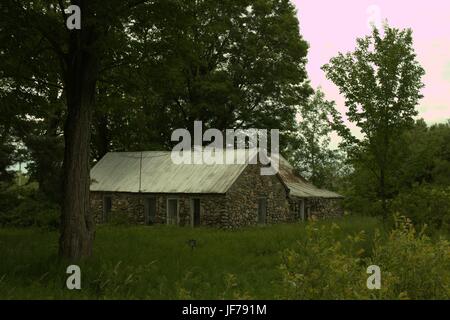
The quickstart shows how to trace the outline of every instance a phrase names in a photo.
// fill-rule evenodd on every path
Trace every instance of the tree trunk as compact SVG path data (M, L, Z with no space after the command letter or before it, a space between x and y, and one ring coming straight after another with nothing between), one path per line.
M81 30L70 31L69 52L65 61L65 86L67 105L67 116L64 133L65 139L65 149L63 169L63 198L61 222L61 234L59 244L59 252L61 257L76 261L92 254L92 247L95 231L93 220L90 214L90 199L89 195L90 185L90 163L89 159L90 153L90 136L91 122L98 68L97 54L95 49L96 39L94 29L82 25ZM86 20L87 12L86 5L81 8Z

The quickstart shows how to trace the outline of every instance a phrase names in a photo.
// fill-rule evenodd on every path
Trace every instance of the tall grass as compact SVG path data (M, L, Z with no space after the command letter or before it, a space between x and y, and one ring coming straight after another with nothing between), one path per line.
M98 228L95 241L94 256L80 264L82 272L82 289L70 291L64 286L68 275L64 272L68 264L57 258L57 233L32 229L0 229L0 298L5 299L204 299L234 299L239 298L262 299L293 298L327 298L311 294L301 297L289 294L286 285L286 273L291 267L297 270L300 265L286 265L286 250L297 253L298 259L314 253L311 248L320 251L337 243L350 256L360 255L368 260L376 253L373 239L378 229L381 243L389 241L389 236L377 218L347 217L336 221L322 221L313 223L267 226L231 231L203 228L196 229L165 226L103 226ZM340 281L340 285L350 287L355 286L354 279L349 279L348 283ZM362 230L366 236L355 242L348 240L359 236ZM343 293L339 298L355 298ZM328 239L319 246L322 236ZM316 285L323 286L328 284L319 281ZM362 262L358 267L365 269Z

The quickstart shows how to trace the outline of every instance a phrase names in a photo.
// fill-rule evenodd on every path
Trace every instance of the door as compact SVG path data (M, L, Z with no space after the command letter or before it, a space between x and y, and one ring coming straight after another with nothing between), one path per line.
M195 227L200 225L200 199L192 199L192 206L193 222L193 226Z
M305 200L300 200L300 217L302 221L305 221Z
M156 219L156 199L155 197L145 198L144 208L145 214L145 224L150 225L154 224Z
M178 199L173 198L169 198L167 201L167 224L173 225L177 225L178 223Z
M263 224L267 223L266 222L267 212L267 198L263 197L262 197L258 199L258 223Z

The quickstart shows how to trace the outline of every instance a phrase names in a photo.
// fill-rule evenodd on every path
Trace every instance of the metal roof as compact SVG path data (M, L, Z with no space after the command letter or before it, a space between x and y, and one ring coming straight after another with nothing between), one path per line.
M334 192L323 189L318 188L297 174L296 174L294 169L287 160L280 156L279 175L286 186L290 191L290 195L302 198L342 198L342 196Z
M126 192L165 193L225 193L249 163L243 161L238 164L175 164L171 158L171 151L151 151L149 152L114 152L108 153L91 169L91 191ZM236 158L245 156L245 150L236 150ZM225 151L222 156L227 156ZM197 154L202 152L192 152Z
M241 150L232 151L235 158L241 160L235 164L176 164L172 160L170 151L124 152L109 152L91 169L91 191L147 193L225 193L248 165L248 160L256 155L255 151ZM313 186L294 172L293 168L284 158L280 156L279 176L289 191L290 195L300 197L340 198L339 194ZM194 151L192 156L201 154L205 158L207 153L199 151ZM228 157L227 149L222 151L221 157Z

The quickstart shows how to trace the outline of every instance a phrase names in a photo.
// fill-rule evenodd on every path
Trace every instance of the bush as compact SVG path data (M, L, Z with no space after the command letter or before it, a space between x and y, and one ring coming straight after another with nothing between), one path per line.
M379 233L374 237L371 252L365 252L362 245L365 236L364 232L349 236L343 241L336 241L331 228L322 227L318 228L313 223L307 227L307 240L298 243L296 247L283 252L284 263L280 266L283 280L284 294L282 298L293 299L433 299L448 299L450 295L450 243L444 239L440 239L434 242L422 232L417 234L410 220L404 217L396 217L396 226L390 233L388 239L380 237ZM381 270L381 290L369 290L366 285L368 277L366 270L369 265L378 265ZM333 225L333 229L339 229L338 225Z
M356 215L373 217L382 216L383 211L381 201L377 199L365 197L365 195L361 196L362 195L350 195L343 199L343 206L345 211Z
M325 226L317 227L313 222L306 227L306 237L304 241L299 241L295 248L285 250L282 254L284 262L280 267L283 280L284 292L283 299L346 299L367 298L367 289L364 289L366 276L361 260L364 250L358 247L364 237L363 231L353 236L349 235L345 242L335 241L334 231L341 228L334 223L330 229Z
M15 190L11 189L9 185L4 183L0 183L0 216L4 213L9 211L11 210L20 204L21 198L20 193L19 193Z
M450 244L447 240L441 239L433 241L423 232L417 233L413 225L409 219L405 217L396 217L396 227L391 233L387 241L381 241L379 237L374 239L374 248L372 256L369 263L378 265L382 271L382 287L380 291L376 293L377 298L388 299L402 298L403 299L450 299Z
M16 187L12 188L4 189L0 193L0 205L2 205L2 211L0 211L0 226L21 227L28 227L33 226L51 229L56 229L59 225L60 210L59 206L49 200L35 189L35 186L28 185L20 188Z
M398 213L411 219L414 224L421 226L426 224L433 229L442 229L446 231L450 231L450 187L442 187L425 185L415 187L398 195L392 202L392 211Z
M52 229L58 228L59 224L60 211L59 207L54 204L47 201L39 200L30 198L21 202L20 205L15 208L8 213L3 215L0 221L1 224L6 226L23 227L28 227L33 226Z

